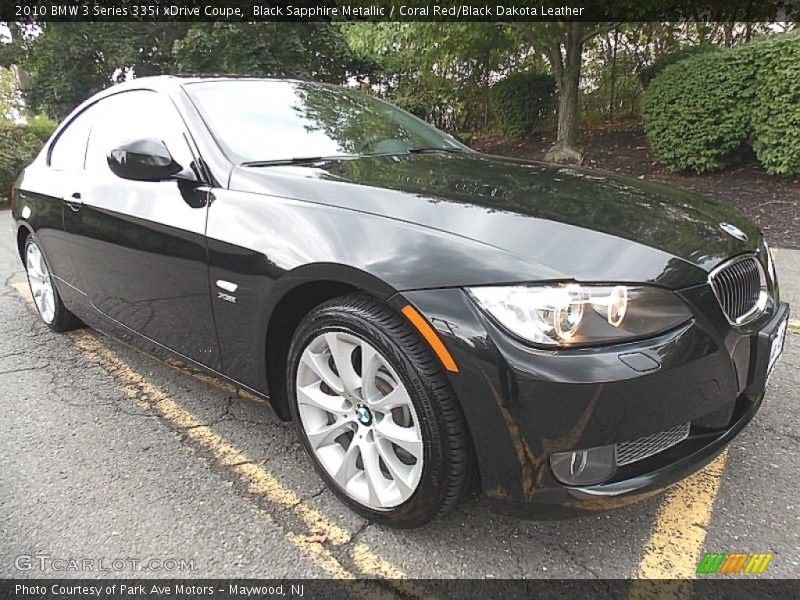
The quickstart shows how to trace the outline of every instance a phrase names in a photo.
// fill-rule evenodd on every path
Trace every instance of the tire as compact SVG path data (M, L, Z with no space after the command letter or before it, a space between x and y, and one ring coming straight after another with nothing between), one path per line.
M289 351L287 371L290 410L300 439L325 483L352 510L371 521L399 528L418 527L451 509L463 495L471 469L471 450L463 415L440 364L418 332L399 314L365 294L348 294L321 305L309 313L296 330Z
M26 239L24 255L24 262L30 290L38 313L43 322L52 330L56 332L64 332L80 327L83 323L64 306L52 277L49 265L36 240L32 235Z

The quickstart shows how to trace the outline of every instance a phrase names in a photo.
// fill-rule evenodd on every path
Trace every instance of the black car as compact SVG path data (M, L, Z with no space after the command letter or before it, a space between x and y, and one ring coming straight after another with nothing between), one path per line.
M13 196L14 233L41 318L56 332L84 323L153 351L181 357L268 399L280 417L291 420L322 478L341 499L367 518L397 526L414 527L453 506L473 481L479 481L485 496L509 506L564 513L615 506L656 493L712 460L756 414L783 343L789 307L780 301L774 266L760 230L728 208L679 190L607 173L479 154L407 113L353 89L289 80L157 77L133 80L95 95L71 113L16 184Z

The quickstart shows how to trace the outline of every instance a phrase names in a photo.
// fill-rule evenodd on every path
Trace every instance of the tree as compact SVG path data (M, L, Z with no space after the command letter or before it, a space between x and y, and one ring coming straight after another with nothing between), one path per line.
M78 104L93 93L134 76L158 75L177 71L199 73L230 73L264 76L284 76L340 82L361 65L352 58L339 25L328 23L270 23L248 24L219 22L215 23L71 23L50 22L39 24L10 24L9 33L11 39L0 45L0 66L15 66L19 72L26 106L31 113L42 112L58 119L63 118Z
M7 67L14 65L20 70L24 96L28 109L33 112L41 111L60 120L87 96L133 75L147 75L165 72L172 63L172 43L186 31L186 25L178 23L53 23L37 25L15 24L10 28L11 42L2 45L0 64Z
M24 106L19 89L19 79L17 69L11 68L0 67L0 121L17 121L24 111Z
M547 153L546 159L555 162L582 162L582 154L577 145L578 137L578 119L579 91L584 47L587 41L602 33L615 28L619 23L548 22L544 23L530 23L516 22L509 25L515 29L521 40L545 56L549 62L558 87L558 125L556 142Z
M179 71L191 73L231 73L254 76L280 76L319 80L340 83L358 67L338 25L327 23L282 23L270 22L250 24L219 22L193 24L184 37L175 43L173 52Z

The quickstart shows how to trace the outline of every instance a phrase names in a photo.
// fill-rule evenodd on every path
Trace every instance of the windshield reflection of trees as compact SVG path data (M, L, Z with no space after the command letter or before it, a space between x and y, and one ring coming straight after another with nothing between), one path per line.
M342 154L388 153L394 151L403 151L420 144L443 146L442 142L435 140L436 134L432 131L429 139L410 131L411 120L405 114L362 93L345 89L305 83L294 83L293 87L297 100L292 108L305 123L305 129L310 133L321 132L337 143Z

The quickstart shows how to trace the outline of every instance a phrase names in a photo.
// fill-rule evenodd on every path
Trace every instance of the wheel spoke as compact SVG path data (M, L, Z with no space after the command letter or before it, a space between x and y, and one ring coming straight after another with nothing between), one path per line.
M332 396L324 393L320 388L320 382L297 389L297 394L298 404L311 406L313 407L335 415L344 415L348 412L345 406L345 399L340 396Z
M331 424L323 426L312 432L307 432L308 439L313 448L317 449L321 446L333 443L336 438L348 431L352 431L351 427L352 419L346 417L337 420Z
M359 446L354 438L345 452L343 459L338 469L332 475L333 479L346 490L348 484L354 476L358 474L359 470L356 465L360 452Z
M414 491L407 481L416 465L406 465L399 460L393 448L387 447L382 443L376 444L379 454L391 477L398 487L403 497L409 496Z
M36 261L29 263L28 272L28 276L44 282L45 276L40 272Z
M341 395L345 391L341 381L331 370L327 363L327 355L312 352L310 349L306 348L301 357L301 362L305 365L322 381L330 388Z
M377 387L376 382L376 376L381 364L380 354L370 345L365 342L361 344L361 363L362 399L369 402L373 398L379 397L381 393Z
M48 270L42 254L40 251L38 256L39 260L39 271L43 276L47 274Z
M352 362L352 354L356 347L353 343L342 339L338 333L325 333L325 339L331 352L333 359L344 389L348 394L355 395L357 391L361 389L361 379L353 367Z
M397 385L390 393L382 397L376 399L370 402L370 407L383 412L387 412L394 408L409 406L413 406L409 394L403 385Z
M378 436L397 445L405 450L418 460L420 460L422 453L422 442L417 431L417 427L402 427L397 425L391 418L387 417L375 424L375 431Z
M383 506L386 489L388 483L383 474L380 468L380 459L377 448L377 444L373 442L365 442L360 444L361 455L369 496L369 501L374 505Z
M26 264L28 272L34 274L38 278L43 279L44 275L43 271L41 269L40 254L35 246L30 246L28 250Z

